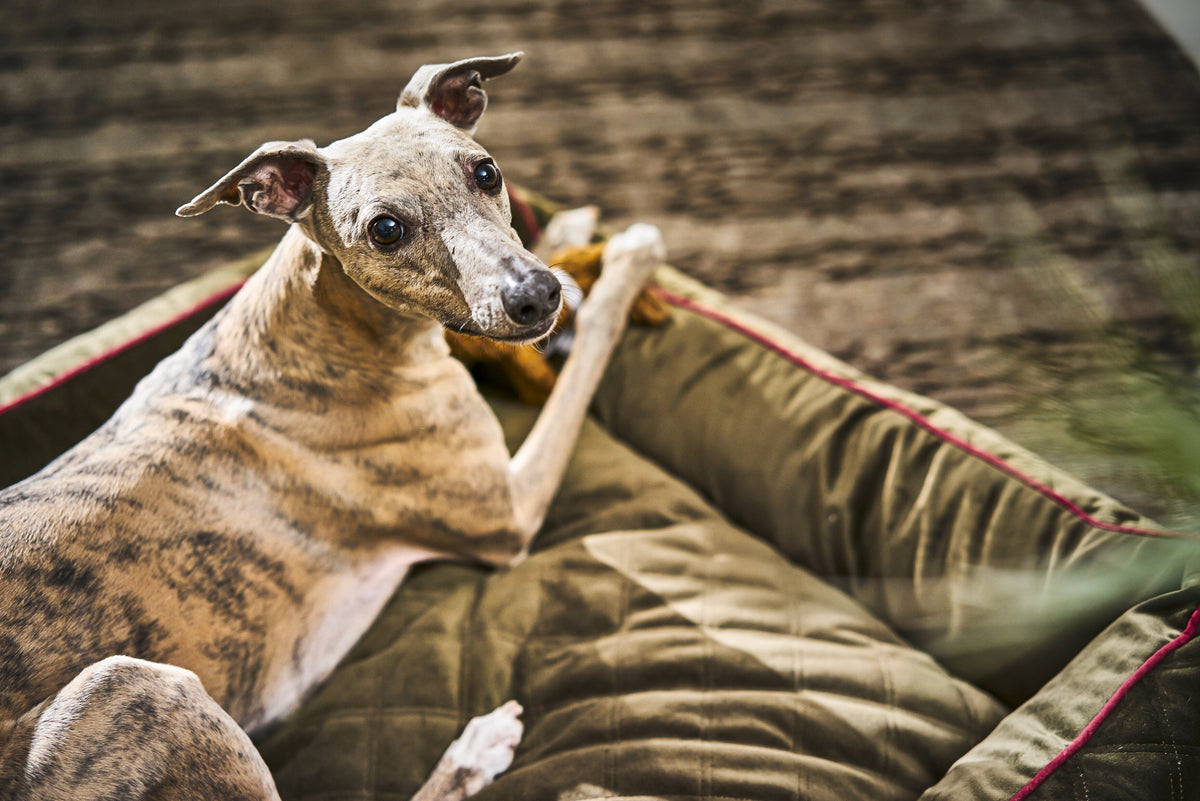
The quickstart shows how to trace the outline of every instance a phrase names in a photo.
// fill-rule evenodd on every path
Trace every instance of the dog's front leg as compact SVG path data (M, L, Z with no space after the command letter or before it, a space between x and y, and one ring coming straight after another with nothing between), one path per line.
M625 231L612 237L605 247L601 275L576 316L576 336L569 357L543 410L529 434L510 462L515 520L519 531L525 538L525 548L539 528L566 469L579 429L614 348L623 330L631 305L653 272L665 259L665 248L659 230L653 225L635 224Z

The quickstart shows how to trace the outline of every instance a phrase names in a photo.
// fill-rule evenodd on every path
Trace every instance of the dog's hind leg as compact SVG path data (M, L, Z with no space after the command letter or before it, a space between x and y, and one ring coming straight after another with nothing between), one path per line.
M84 801L106 799L169 801L278 801L279 797L267 766L238 724L207 694L196 674L181 668L121 656L105 659L86 668L56 695L19 719L0 755L0 801ZM511 701L489 714L473 719L447 751L414 801L460 801L483 787L508 767L522 733L519 705Z
M25 715L17 724L0 759L0 798L4 801L39 801L43 799L156 799L183 801L220 798L235 801L279 799L268 769L248 737L228 714L208 695L194 672L118 655L86 667L55 696Z

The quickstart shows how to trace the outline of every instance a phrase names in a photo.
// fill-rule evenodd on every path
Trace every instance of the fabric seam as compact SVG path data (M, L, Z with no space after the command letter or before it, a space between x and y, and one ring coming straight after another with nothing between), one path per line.
M1042 495L1088 525L1113 532L1156 537L1184 537L1188 534L1166 530L1156 530L1105 522L1094 518L1073 502L994 454L977 447L935 425L921 414L897 401L884 397L862 386L854 380L817 367L804 357L736 318L701 302L656 286L653 292L671 305L682 308L719 323L777 354L810 374L902 415L928 432L970 455L1001 471Z
M1022 801L1027 798L1055 773L1068 759L1081 750L1133 687L1153 670L1173 652L1194 638L1200 625L1200 607L1192 612L1185 627L1180 634L1162 646L1125 680L1077 736L1049 762L1023 787L1008 801Z
M922 415L898 402L873 392L850 379L817 367L802 356L735 318L698 301L656 286L654 292L666 302L717 322L768 349L815 376L902 415L935 436L1008 475L1047 498L1083 522L1100 529L1141 536L1165 537L1186 535L1176 532L1154 530L1109 523L1095 519L1071 501L997 456L974 446L935 425ZM1076 737L1022 787L1009 801L1024 801L1077 752L1082 749L1133 687L1152 671L1173 652L1194 638L1200 625L1200 607L1193 611L1181 633L1158 649L1124 680L1114 693Z

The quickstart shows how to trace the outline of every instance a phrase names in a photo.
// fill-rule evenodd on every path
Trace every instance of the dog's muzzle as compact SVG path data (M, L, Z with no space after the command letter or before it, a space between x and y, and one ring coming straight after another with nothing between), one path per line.
M549 270L539 269L506 275L501 294L502 305L509 318L518 325L527 327L536 325L556 315L561 305L561 286L558 280Z

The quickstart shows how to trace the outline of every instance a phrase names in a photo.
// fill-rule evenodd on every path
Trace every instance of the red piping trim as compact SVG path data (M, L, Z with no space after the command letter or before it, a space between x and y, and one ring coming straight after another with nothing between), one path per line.
M1035 479L1025 474L996 456L980 449L936 426L917 412L893 400L881 396L848 379L816 367L803 357L732 317L693 299L656 287L653 291L667 302L718 322L782 356L797 366L831 383L901 414L936 436L1018 480L1093 527L1116 532L1148 536L1186 536L1176 532L1153 530L1104 522L1092 517L1076 504Z
M530 206L516 194L510 185L506 184L511 206L519 213L529 236L529 243L531 247L538 242L541 236L541 231L535 214Z
M1010 801L1022 801L1030 795L1064 763L1083 747L1131 689L1135 685L1174 651L1195 637L1200 623L1200 607L1192 613L1186 626L1180 634L1160 648L1126 679L1100 710L1069 745L1036 774L1024 787L1011 797Z
M816 376L903 415L933 434L1020 481L1030 487L1090 525L1111 531L1150 536L1181 536L1175 533L1105 523L1090 516L1072 502L993 455L982 451L957 437L937 427L916 412L894 401L878 395L848 379L815 367L803 357L735 319L702 303L657 287L654 292L669 303L713 320L749 338ZM1191 614L1183 632L1161 647L1128 676L1098 712L1071 742L1038 772L1010 801L1024 801L1060 767L1085 745L1133 687L1173 652L1194 638L1200 628L1200 607Z
M0 407L0 415L59 386L79 375L155 336L213 305L224 303L236 293L246 281L244 279L233 285L222 289L197 304L133 338L89 359L66 372L56 376L47 384L34 388Z

